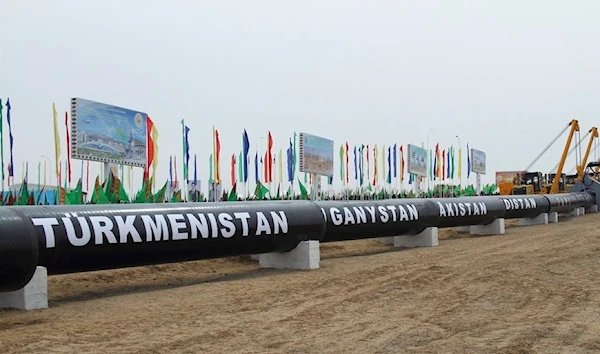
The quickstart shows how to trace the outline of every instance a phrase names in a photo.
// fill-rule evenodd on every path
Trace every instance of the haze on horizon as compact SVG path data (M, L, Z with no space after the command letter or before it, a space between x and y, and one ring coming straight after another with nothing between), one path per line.
M221 174L228 187L230 155L240 152L244 127L249 132L252 156L256 149L264 150L267 129L273 134L276 150L285 149L293 132L304 131L334 139L336 147L347 140L350 144L425 144L458 147L457 134L463 145L486 151L488 172L482 182L493 183L496 170L517 170L525 168L573 117L580 120L582 134L599 123L600 61L600 23L596 19L600 4L595 1L471 1L425 2L384 0L372 2L358 1L204 1L173 4L129 0L96 2L61 0L52 2L7 0L0 15L0 98L11 97L16 180L21 176L21 163L29 160L30 182L37 182L36 166L44 154L53 160L52 102L56 103L59 113L69 109L70 97L80 97L147 112L160 130L159 181L168 179L168 156L176 155L181 179L181 118L190 128L190 154L198 156L199 177L205 191L213 126L219 129L222 143ZM547 172L558 162L566 138L565 134L532 169ZM80 161L73 161L73 181L79 177ZM66 153L63 119L61 119L62 153ZM97 162L90 173L93 179L101 171ZM142 172L137 169L134 181L139 187ZM5 166L8 154L8 139L5 131ZM572 156L565 172L576 165Z

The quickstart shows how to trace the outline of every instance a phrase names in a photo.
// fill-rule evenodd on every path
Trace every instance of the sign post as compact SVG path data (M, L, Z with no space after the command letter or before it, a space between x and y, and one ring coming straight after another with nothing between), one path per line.
M481 175L486 175L486 153L482 151L471 148L469 153L471 154L471 172L476 173L476 189L477 195L481 195Z
M428 154L427 150L416 145L410 144L407 147L407 169L408 173L416 176L414 180L415 195L417 198L420 194L420 184L419 177L427 177L427 172Z
M328 139L305 133L299 133L299 171L310 174L312 178L312 188L310 196L311 200L315 201L319 199L321 188L321 176L333 177L334 165L334 144L333 140Z

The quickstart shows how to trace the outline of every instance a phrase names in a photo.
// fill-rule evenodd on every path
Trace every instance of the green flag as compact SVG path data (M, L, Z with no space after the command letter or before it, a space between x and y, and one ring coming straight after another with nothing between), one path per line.
M187 154L187 150L186 131L186 127L184 121L184 119L181 120L182 130L182 144L183 152L182 156L183 164L183 180L186 181L190 178L188 178L188 174L187 157L186 159Z
M301 199L306 200L310 199L309 198L308 196L308 192L307 190L300 180L299 181L299 186L301 195Z
M258 181L255 189L255 193L254 194L257 199L262 200L266 196L269 191L269 189L264 186L260 181Z
M99 177L96 177L96 179L93 193L91 198L91 202L95 204L110 204L110 202L106 196L99 182Z
M153 199L155 203L163 203L165 200L166 193L168 186L168 180L167 180L162 188L154 195Z
M238 197L236 189L236 185L235 182L227 198L227 201L237 201L238 199Z
M72 205L78 205L83 204L83 199L82 182L81 178L80 178L75 189L71 191L65 191L66 194L65 199L65 203Z

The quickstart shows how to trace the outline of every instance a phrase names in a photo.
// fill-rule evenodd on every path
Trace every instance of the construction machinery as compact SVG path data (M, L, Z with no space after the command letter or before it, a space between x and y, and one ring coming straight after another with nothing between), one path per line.
M574 137L580 130L578 120L572 119L567 125L533 161L523 171L500 171L496 173L496 181L501 195L520 194L557 194L565 191L569 185L567 175L563 173L564 166L568 155L576 149L579 143L570 151L569 151ZM540 172L529 171L539 160L568 129L569 133L560 159L553 172L545 175ZM597 129L593 128L596 138L598 135ZM586 158L589 154L587 151Z
M595 126L589 130L590 138L587 146L586 151L580 165L577 166L577 171L575 183L578 183L583 181L585 174L585 167L587 163L590 154L595 141L599 137L598 130Z

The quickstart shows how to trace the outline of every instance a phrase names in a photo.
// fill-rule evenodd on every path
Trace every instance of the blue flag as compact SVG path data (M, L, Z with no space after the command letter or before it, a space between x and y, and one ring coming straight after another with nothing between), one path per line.
M387 158L388 167L387 172L387 183L391 183L391 149L388 145Z
M189 180L188 169L190 157L189 152L189 139L188 139L190 128L187 126L185 126L185 170L185 175L186 183L189 183Z
M471 168L471 156L468 143L467 144L467 179L470 178Z
M245 129L243 135L243 163L242 161L243 169L243 178L244 182L248 182L249 175L248 170L248 157L250 145L249 138L247 133Z
M194 158L194 174L193 185L197 187L197 181L198 183L197 176L197 157L195 153Z
M397 164L398 166L397 159L397 146L398 145L394 144L393 149L393 177L396 178L397 178Z
M172 187L173 185L173 165L172 156L170 156L170 161L169 165L170 165L169 169L170 183Z
M7 111L7 119L9 131L9 152L10 156L9 161L9 169L8 167L9 178L12 177L14 178L14 172L13 151L13 143L14 141L12 133L11 124L11 116L10 112L11 110L10 99L7 99L6 105Z

